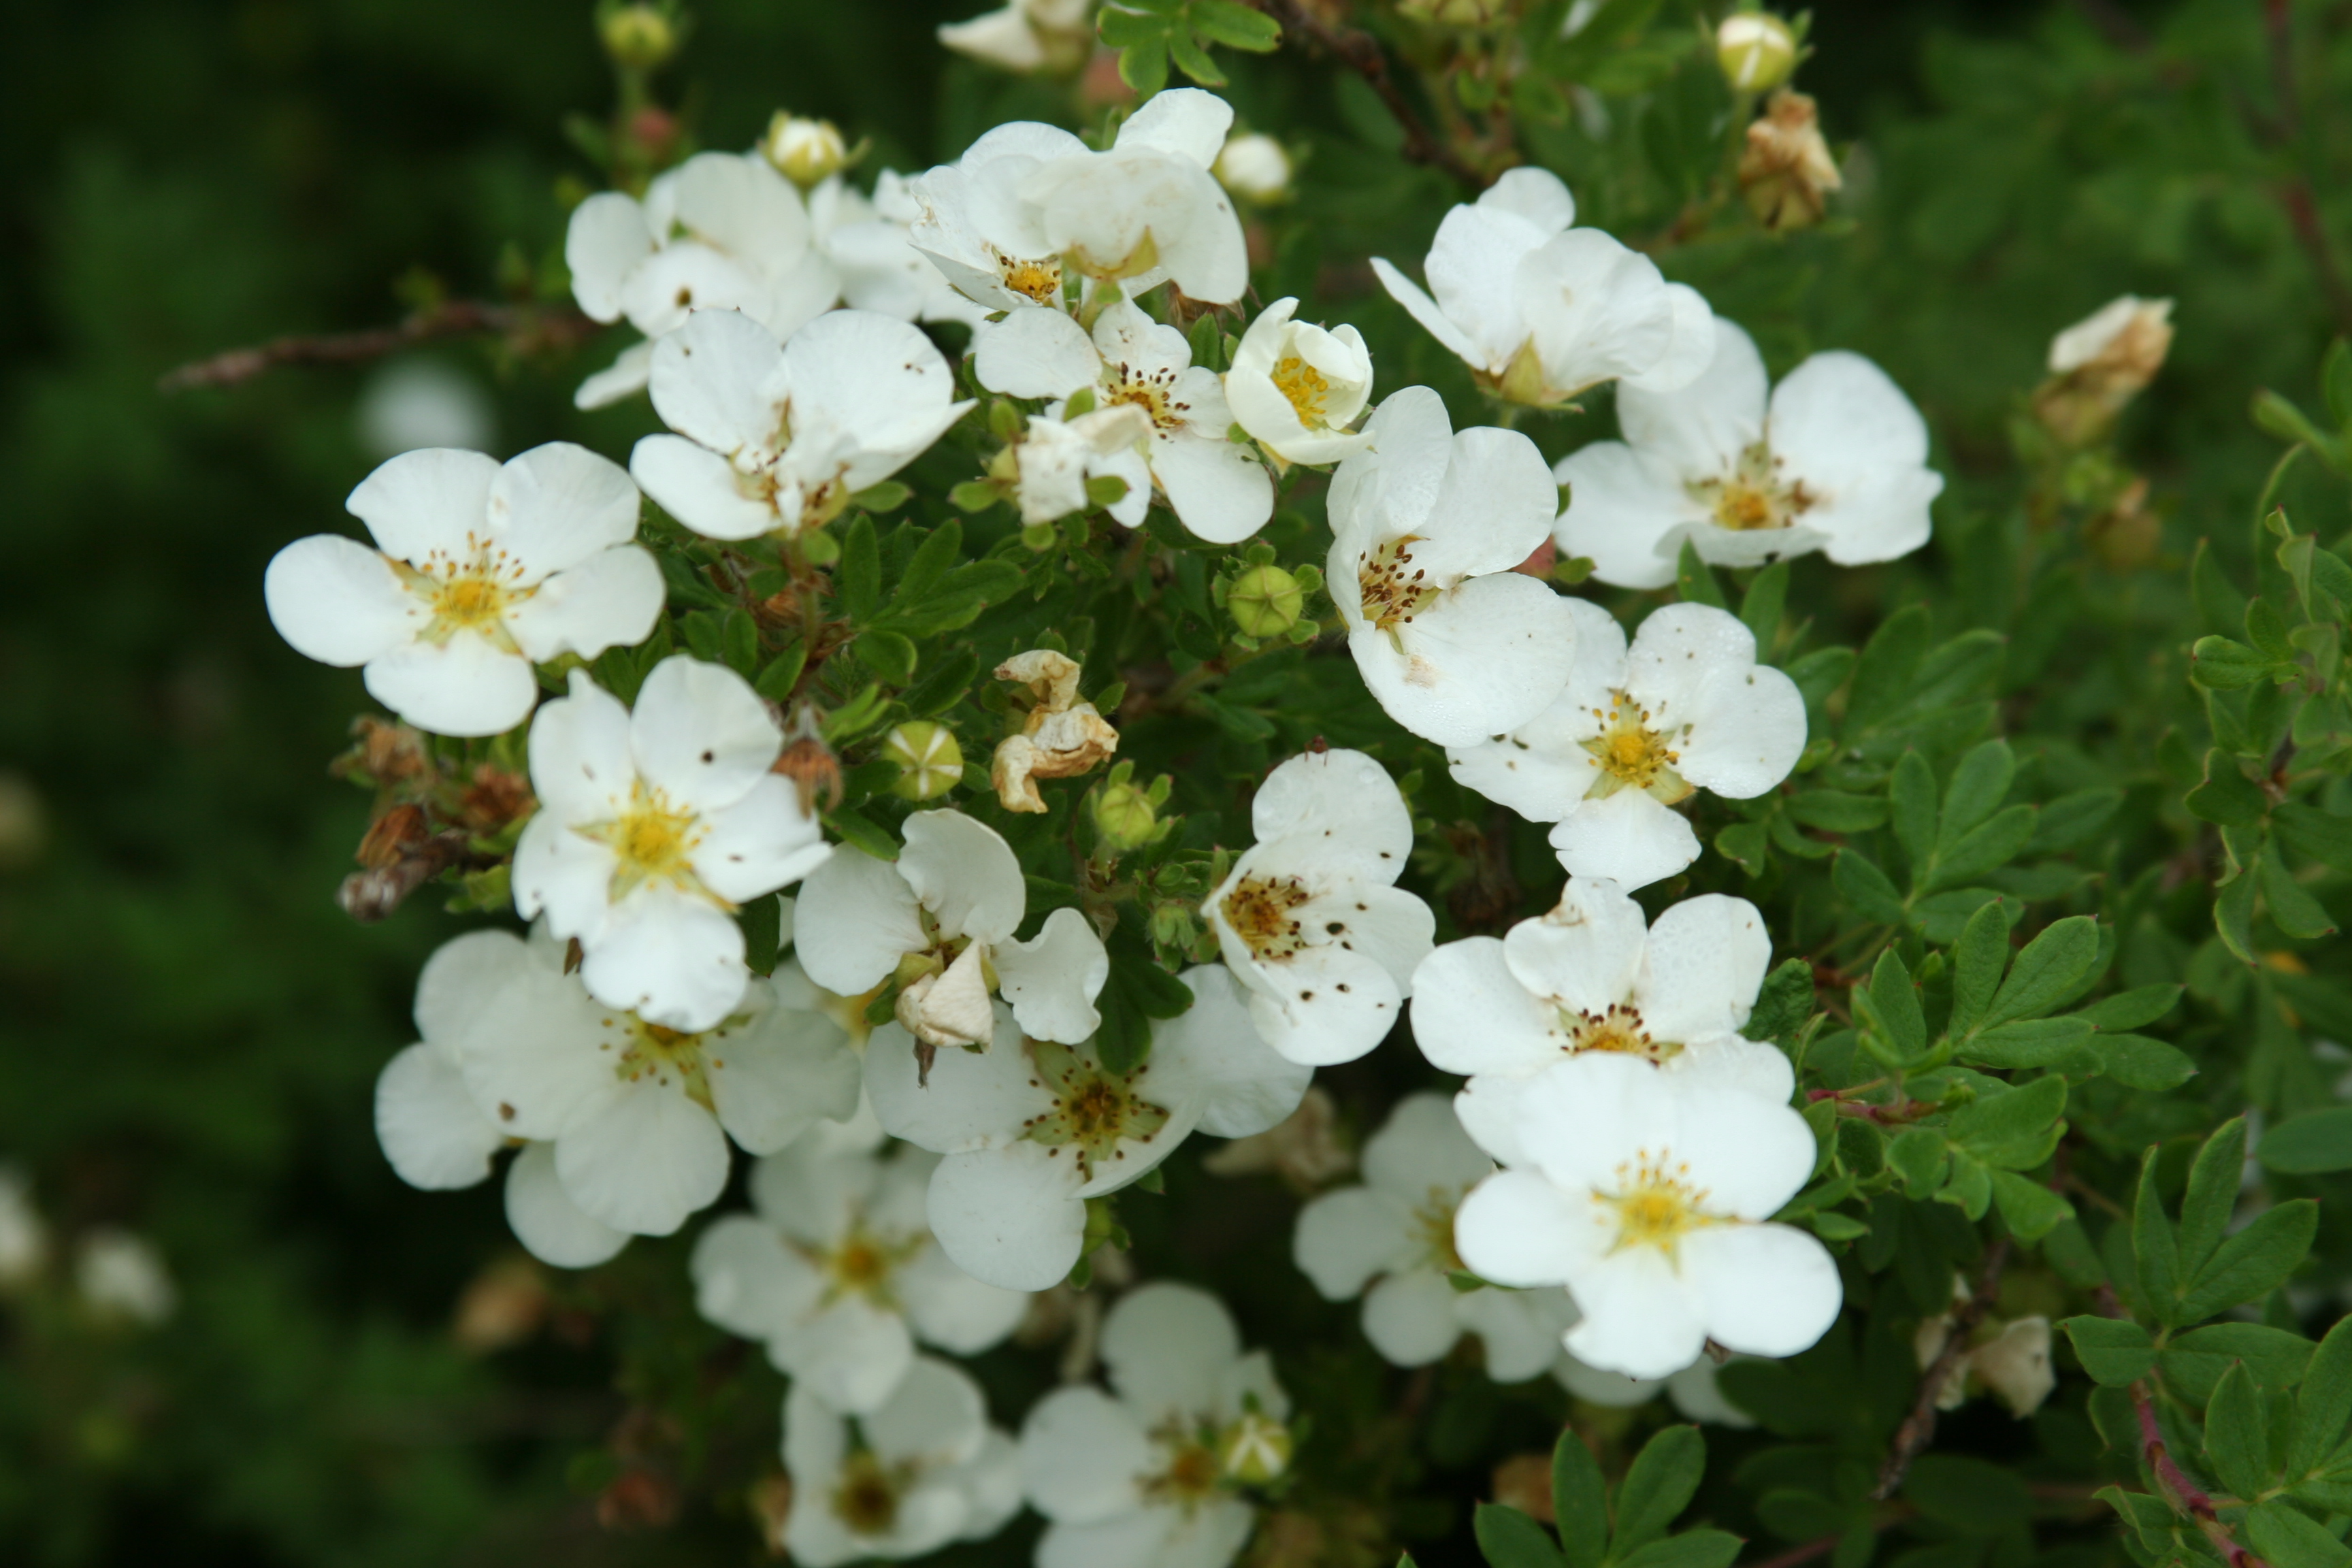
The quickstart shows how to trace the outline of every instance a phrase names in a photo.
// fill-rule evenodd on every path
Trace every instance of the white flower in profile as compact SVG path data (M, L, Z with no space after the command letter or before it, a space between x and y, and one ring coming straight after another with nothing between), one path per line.
M1139 521L1150 498L1150 473L1142 455L1156 434L1154 424L1147 409L1131 403L1099 408L1074 416L1042 414L1029 416L1026 433L1013 449L1015 466L1014 500L1024 523L1048 523L1090 505L1086 483L1097 477L1117 477L1127 484L1127 491L1113 507Z
M1312 1072L1270 1051L1249 1026L1236 984L1220 966L1188 969L1181 978L1196 998L1186 1014L1157 1024L1149 1058L1121 1072L1105 1067L1093 1042L1071 1046L1024 1037L1009 1010L1001 1008L991 1049L940 1051L925 1085L905 1034L890 1025L877 1029L866 1054L866 1086L877 1117L889 1133L946 1156L932 1175L926 1208L932 1233L950 1258L975 1279L1012 1290L1042 1290L1062 1280L1080 1256L1087 1198L1107 1194L1149 1173L1195 1130L1231 1139L1258 1132L1279 1122L1297 1107Z
M1553 911L1516 924L1503 938L1471 937L1438 947L1415 973L1412 1016L1414 1037L1432 1065L1469 1078L1454 1103L1463 1126L1482 1149L1507 1163L1521 1163L1513 1109L1518 1092L1562 1058L1594 1051L1622 1053L1680 1079L1740 1089L1771 1103L1787 1103L1795 1085L1790 1061L1778 1047L1740 1037L1769 963L1770 944L1760 911L1745 899L1709 894L1677 902L1645 930L1643 910L1618 885L1604 879L1574 877Z
M1554 534L1563 552L1589 557L1601 582L1650 589L1672 583L1683 542L1715 566L1749 567L1820 550L1839 565L1886 561L1916 551L1930 537L1930 504L1944 488L1942 476L1927 468L1927 429L1915 406L1875 363L1850 352L1817 353L1769 390L1761 359L1745 331L1718 318L1713 361L1698 380L1673 393L1622 388L1617 405L1625 441L1590 444L1561 460L1555 472L1570 495Z
M540 692L531 666L569 651L585 658L646 637L667 594L654 557L634 543L640 505L636 489L620 467L576 445L551 442L500 464L483 453L425 448L391 458L357 487L345 504L368 528L375 548L341 535L312 535L281 549L268 567L263 588L271 621L295 650L330 666L361 666L369 693L417 727L440 734L472 737L502 733L528 717Z
M646 387L653 341L677 328L694 309L740 310L783 338L835 303L841 277L814 243L813 226L800 194L759 152L701 153L651 181L642 201L617 191L592 195L572 210L566 235L565 258L577 303L594 321L609 323L625 318L649 341L631 346L613 366L584 382L574 399L584 409L610 404Z
M1096 0L1012 0L1011 4L961 22L940 25L936 33L942 45L971 58L1017 72L1071 69L1083 63L1092 50L1094 37L1089 18Z
M1149 474L1189 532L1212 542L1234 543L1257 531L1272 515L1275 488L1263 464L1247 447L1225 439L1234 418L1218 375L1192 364L1189 342L1176 329L1154 322L1131 302L1123 300L1101 310L1091 335L1059 310L1018 311L979 337L973 370L982 386L1012 396L1053 398L1049 415L1061 415L1066 400L1082 391L1091 392L1099 409L1131 405L1150 416L1151 438L1140 446ZM1108 510L1129 528L1139 525L1150 500L1150 486L1130 482L1128 493Z
M1004 1340L1029 1307L1028 1295L986 1285L963 1273L933 1243L925 1213L926 1195L937 1156L902 1145L887 1159L877 1151L882 1131L868 1114L845 1124L825 1123L753 1168L750 1189L757 1214L723 1216L702 1233L691 1259L698 1309L706 1320L765 1343L774 1363L838 1410L870 1413L891 1395L914 1364L916 1340L956 1354L978 1354Z
M1557 489L1538 449L1524 435L1488 426L1454 433L1442 399L1429 388L1412 386L1384 400L1365 428L1374 447L1344 461L1334 477L1328 504L1334 533L1326 578L1348 631L1349 649L1368 687L1391 718L1415 734L1444 745L1460 745L1514 728L1536 716L1562 691L1577 652L1577 626L1568 602L1541 579L1513 571L1544 543L1557 502Z
M1108 978L1108 954L1088 920L1076 909L1055 910L1029 942L1013 936L1025 917L1026 883L1013 850L994 830L957 810L914 813L904 825L905 848L894 862L845 847L809 875L800 897L796 919L796 954L814 983L842 996L860 996L894 979L900 985L896 1008L898 1023L924 1047L984 1045L997 1030L990 993L1001 992L1027 1035L1068 1045L1087 1039L1100 1025L1094 1002Z
M1412 850L1412 813L1383 768L1361 752L1332 750L1294 757L1267 774L1250 805L1250 825L1256 837L1202 910L1234 976L1248 990L1250 1018L1269 1045L1292 1060L1313 1068L1354 1060L1387 1037L1412 989L1412 970L1427 953L1437 919L1420 899L1394 885Z
M1494 1163L1465 1134L1445 1095L1423 1092L1402 1099L1362 1149L1363 1184L1321 1194L1300 1209L1293 1239L1293 1258L1328 1300L1364 1296L1361 1321L1366 1337L1383 1358L1399 1366L1422 1366L1444 1358L1465 1332L1482 1337L1486 1372L1496 1382L1516 1383L1538 1375L1558 1357L1560 1337L1574 1317L1572 1309L1559 1292L1457 1289L1448 1276L1463 1268L1454 1245L1454 1215L1466 1192L1495 1170Z
M955 164L937 167L915 182L923 214L911 229L914 242L957 288L992 310L1060 304L1065 263L1087 277L1118 283L1131 299L1169 279L1192 300L1223 304L1239 300L1247 288L1248 264L1243 233L1230 199L1210 171L1232 121L1232 110L1220 99L1194 88L1159 92L1122 125L1112 146L1097 153L1067 132L1029 121L999 125L978 140Z
M169 1320L176 1310L180 1295L159 1249L146 1237L115 1227L98 1227L85 1233L77 1244L74 1283L84 1305L95 1316L154 1327Z
M33 1200L29 1183L22 1170L13 1165L0 1165L0 1292L20 1288L34 1279L46 1266L49 1249L48 1228Z
M1807 721L1802 695L1784 672L1756 663L1755 637L1736 616L1709 605L1684 603L1663 606L1644 619L1630 647L1614 617L1590 601L1568 598L1579 626L1571 678L1551 707L1507 733L1447 747L1452 777L1529 820L1554 822L1550 842L1571 876L1609 879L1632 890L1675 875L1698 858L1700 842L1675 805L1703 788L1727 798L1748 799L1778 786L1805 750Z
M1686 384L1703 371L1713 350L1710 310L1694 289L1664 281L1653 262L1597 229L1573 227L1574 201L1557 175L1524 166L1507 173L1472 204L1457 205L1443 219L1423 268L1434 300L1383 258L1371 265L1389 293L1444 346L1466 363L1482 385L1513 402L1551 406L1608 379L1661 391Z
M824 1568L868 1558L900 1559L925 1555L956 1540L982 1540L1000 1530L1021 1507L1021 1479L1017 1451L1009 1434L988 1424L983 1393L967 1373L945 1361L919 1356L891 1395L872 1411L855 1415L834 1406L806 1380L796 1380L784 1401L782 1454L793 1488L782 1543L794 1563Z
M1780 1358L1811 1347L1834 1321L1843 1299L1839 1272L1825 1248L1811 1234L1768 1221L1810 1177L1817 1156L1812 1134L1799 1112L1740 1089L1662 1073L1619 1052L1588 1051L1552 1065L1517 1097L1515 1139L1529 1162L1486 1178L1456 1214L1456 1246L1466 1265L1481 1277L1512 1287L1565 1286L1584 1315L1564 1340L1568 1351L1592 1367L1636 1377L1663 1378L1690 1364L1709 1338L1729 1350Z
M654 407L675 433L645 437L634 447L630 470L647 493L687 527L711 539L743 540L772 532L792 535L839 515L856 493L890 477L932 445L972 404L953 401L953 375L929 338L908 321L866 310L837 310L817 318L782 343L760 323L739 311L698 311L656 345L651 386Z
M1332 330L1294 321L1297 300L1286 297L1266 307L1250 324L1240 340L1223 384L1234 421L1284 463L1321 464L1336 462L1366 449L1372 440L1369 433L1350 433L1346 428L1364 411L1373 381L1370 357L1358 331L1348 323Z
M709 1030L737 1010L747 983L742 932L732 917L738 905L801 879L830 853L790 781L770 772L783 742L766 705L742 679L724 668L676 654L655 668L641 688L634 712L574 668L568 696L542 706L531 727L528 754L540 808L520 835L511 875L516 908L526 920L544 913L553 936L582 942L585 987L600 1003L637 1013L646 1023L684 1031Z
M1028 1500L1050 1521L1036 1552L1039 1568L1118 1564L1118 1568L1223 1568L1239 1553L1255 1526L1256 1510L1236 1483L1270 1479L1265 1468L1238 1472L1233 1462L1244 1427L1261 1428L1274 1439L1259 1448L1286 1459L1288 1403L1265 1352L1242 1352L1237 1330L1222 1301L1194 1286L1163 1282L1140 1287L1116 1302L1103 1321L1100 1346L1111 1392L1079 1384L1051 1393L1030 1411L1020 1436L1020 1462Z

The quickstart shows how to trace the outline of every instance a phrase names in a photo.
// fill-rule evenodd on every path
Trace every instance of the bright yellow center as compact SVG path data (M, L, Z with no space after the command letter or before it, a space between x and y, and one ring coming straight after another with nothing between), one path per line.
M1271 374L1273 384L1293 407L1302 425L1311 429L1326 426L1330 387L1326 376L1295 353L1279 360Z
M1611 1005L1601 1013L1561 1011L1561 1021L1569 1035L1569 1052L1602 1051L1636 1056L1658 1065L1681 1053L1685 1047L1679 1042L1654 1040L1638 1009L1622 1004Z
M1173 395L1178 372L1171 368L1146 371L1135 369L1122 363L1107 368L1101 402L1105 407L1129 404L1143 410L1158 430L1171 430L1183 425L1190 405L1177 401Z
M468 574L455 578L445 584L435 597L433 606L436 618L456 627L477 628L500 618L509 599L509 592L487 575Z
M537 589L514 585L525 569L501 547L469 533L462 549L454 553L436 548L415 564L389 556L383 557L409 591L424 601L432 617L419 639L440 647L463 630L482 635L502 652L519 652L504 623L509 610L532 597Z
M1620 690L1612 694L1610 709L1590 710L1601 726L1599 733L1582 742L1596 771L1587 793L1591 798L1605 798L1626 787L1639 790L1669 805L1688 797L1696 789L1675 771L1680 754L1672 747L1673 731L1651 727L1651 714Z
M1000 275L1006 288L1041 305L1054 305L1059 302L1062 290L1062 265L1057 258L1029 259L999 257L998 261Z
M1767 444L1759 441L1744 449L1727 476L1691 482L1686 488L1695 498L1708 507L1716 522L1727 531L1744 531L1786 528L1820 499L1809 493L1801 480L1784 484L1778 476L1782 461L1772 456Z
M629 805L615 818L575 827L572 831L612 848L616 861L609 891L610 900L617 902L643 886L660 882L725 903L704 888L693 867L691 857L702 839L702 823L697 813L671 805L665 793L640 781L633 785Z
M1615 1194L1594 1190L1595 1199L1614 1211L1620 1232L1612 1252L1638 1245L1658 1247L1674 1262L1682 1237L1717 1222L1701 1207L1708 1193L1689 1184L1687 1163L1670 1164L1671 1152L1663 1150L1654 1159L1645 1149L1634 1160L1618 1166L1619 1189Z
M1409 624L1440 597L1440 589L1426 584L1426 569L1413 566L1410 547L1419 542L1417 536L1406 535L1385 543L1360 566L1360 593L1362 616L1379 630L1394 637L1399 627Z
M1255 957L1267 962L1287 958L1307 945L1300 924L1290 913L1310 898L1305 888L1294 878L1271 879L1244 878L1223 900L1220 908L1225 920Z

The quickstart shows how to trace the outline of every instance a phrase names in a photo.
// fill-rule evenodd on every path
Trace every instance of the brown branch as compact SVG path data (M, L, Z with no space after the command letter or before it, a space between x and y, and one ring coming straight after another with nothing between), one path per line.
M1402 92L1389 70L1387 59L1377 40L1365 31L1322 19L1299 0L1249 0L1256 8L1274 17L1286 31L1311 40L1360 75L1379 97L1405 135L1403 153L1409 160L1443 170L1464 184L1481 190L1491 183L1489 176L1471 165L1457 152L1435 135Z
M2000 1278L2011 1248L2011 1237L2002 1236L1990 1246L1976 1290L1951 1316L1950 1330L1943 1348L1922 1376L1914 1407L1897 1430L1891 1451L1872 1496L1882 1500L1889 1498L1901 1485L1916 1456L1932 1441L1937 1422L1937 1401L1961 1356L1967 1352L1969 1337L1996 1300Z
M193 388L236 385L279 366L363 363L420 343L488 331L504 335L517 351L572 347L601 331L600 324L569 307L517 306L457 300L421 310L396 326L320 336L284 337L258 345L232 350L174 368L158 379L159 391L168 394Z

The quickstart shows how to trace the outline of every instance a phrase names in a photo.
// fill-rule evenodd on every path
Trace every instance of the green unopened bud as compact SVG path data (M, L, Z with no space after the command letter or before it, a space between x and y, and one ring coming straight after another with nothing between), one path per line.
M1160 947L1180 952L1189 952L1199 936L1200 929L1192 909L1184 903L1171 901L1154 906L1148 918L1148 931L1152 942Z
M1286 1426L1255 1409L1243 1415L1221 1433L1217 1446L1218 1458L1225 1476L1244 1484L1263 1485L1277 1479L1286 1471L1293 1451L1293 1438Z
M1135 850L1153 842L1159 824L1155 806L1146 789L1115 774L1092 795L1092 812L1097 831L1104 846L1118 850Z
M1727 80L1737 91L1768 92L1789 79L1797 61L1797 43L1789 24L1769 13L1742 12L1724 17L1717 31L1717 56Z
M1298 622L1305 605L1305 594L1297 577L1278 565L1264 564L1248 568L1234 584L1227 596L1227 607L1240 631L1250 637L1264 638L1283 634Z
M916 721L897 725L883 741L881 754L900 767L900 776L890 785L891 793L908 801L922 802L943 795L962 782L963 757L954 734L944 726L932 721Z
M780 110L774 114L759 147L770 163L803 190L813 187L843 168L847 160L847 146L839 130L829 121L800 117Z
M618 66L635 70L649 70L661 66L675 54L678 42L677 26L665 8L646 4L625 4L603 11L598 23L601 40L609 58Z

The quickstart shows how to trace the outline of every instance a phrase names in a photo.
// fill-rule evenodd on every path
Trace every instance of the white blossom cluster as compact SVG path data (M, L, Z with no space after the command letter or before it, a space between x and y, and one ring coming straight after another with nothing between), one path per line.
M703 1228L691 1264L702 1314L756 1342L792 1379L782 1442L795 1483L783 1546L809 1564L914 1555L997 1531L1026 1501L1049 1521L1037 1561L1223 1568L1253 1530L1253 1492L1288 1464L1287 1397L1213 1296L1163 1281L1125 1294L1099 1325L1108 1387L1065 1386L1007 1433L952 1360L997 1346L1101 1239L1098 1200L1152 1175L1187 1137L1265 1134L1297 1109L1316 1068L1366 1056L1402 1024L1459 1092L1409 1097L1364 1147L1362 1184L1317 1196L1297 1218L1296 1261L1326 1298L1362 1297L1366 1337L1398 1365L1428 1364L1473 1334L1498 1381L1552 1373L1584 1397L1622 1402L1669 1378L1685 1405L1729 1419L1701 1349L1782 1357L1812 1344L1840 1310L1838 1271L1811 1235L1772 1221L1815 1163L1786 1054L1743 1034L1771 953L1755 907L1710 894L1646 919L1630 893L1688 868L1702 847L1678 805L1703 789L1738 800L1777 788L1806 749L1805 701L1736 616L1697 603L1666 605L1632 628L1538 574L1556 547L1621 587L1664 585L1682 549L1737 567L1816 551L1846 564L1916 550L1938 489L1918 413L1867 361L1823 353L1769 389L1752 341L1576 211L1556 176L1521 168L1444 219L1418 284L1378 260L1386 289L1502 399L1550 407L1613 380L1623 437L1550 466L1525 434L1454 424L1428 387L1373 399L1370 354L1354 327L1309 324L1285 298L1249 318L1219 371L1194 363L1187 313L1243 304L1250 264L1235 199L1279 200L1288 165L1208 92L1157 93L1101 147L1041 123L999 125L952 163L858 193L821 136L787 125L751 153L702 153L632 195L596 195L574 212L565 252L581 309L645 336L579 392L584 406L646 391L667 430L638 442L627 468L561 443L511 459L427 448L384 463L347 503L372 537L300 540L268 567L268 611L287 639L435 736L525 736L534 810L513 848L511 897L528 932L479 930L444 945L419 979L415 1043L383 1070L375 1118L392 1165L420 1188L474 1184L509 1152L503 1191L514 1234L544 1262L586 1268L719 1202L741 1147L753 1205ZM1132 1064L1103 1051L1104 928L1077 908L1034 914L1019 859L993 827L951 807L909 815L894 859L825 842L811 797L778 771L787 739L775 710L737 673L683 654L661 660L625 705L586 663L652 635L666 586L638 532L641 493L705 539L803 541L929 448L974 406L922 322L965 322L977 385L1031 404L992 474L1033 526L1097 505L1132 529L1157 498L1199 540L1239 543L1265 527L1295 468L1329 467L1327 584L1364 687L1402 728L1444 749L1454 780L1550 830L1569 882L1558 908L1495 937L1437 944L1429 905L1399 886L1416 838L1412 805L1374 756L1319 746L1273 769L1251 803L1251 835L1200 910L1222 960L1184 971L1192 1002ZM1054 60L1085 5L1022 0L948 40L1024 70ZM753 974L738 914L774 903L788 956Z

